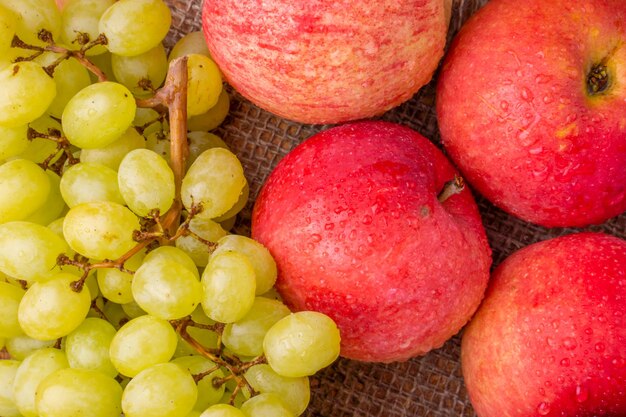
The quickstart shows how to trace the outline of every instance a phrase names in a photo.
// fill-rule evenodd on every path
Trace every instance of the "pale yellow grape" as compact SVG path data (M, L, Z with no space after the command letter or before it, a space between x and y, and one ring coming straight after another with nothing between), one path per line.
M203 267L208 264L209 256L209 249L206 243L199 240L194 235L184 235L175 240L176 247L184 251L193 261L198 267ZM209 219L195 217L189 221L189 230L201 238L209 242L216 242L221 238L227 235L227 232L223 229L219 223Z
M69 365L64 351L49 347L37 350L24 358L19 367L15 376L13 393L16 405L21 414L25 417L38 417L35 401L35 397L38 386L47 376L61 369L69 367Z
M202 356L195 355L193 356L187 356L176 358L172 362L188 370L191 375L195 375L204 374L210 370L215 369L214 371L207 375L197 382L198 394L197 400L194 406L196 410L202 411L211 405L218 403L222 397L225 389L224 384L220 384L217 388L213 384L214 379L220 379L225 376L223 370L216 368L216 364L210 360Z
M43 225L46 225L58 218L64 211L67 207L61 194L60 187L61 178L54 171L47 170L46 173L50 181L50 191L46 200L36 211L23 220Z
M189 167L197 158L203 152L208 149L218 147L229 149L228 145L218 136L212 133L201 131L190 131L187 136L189 153L187 161Z
M189 412L185 417L200 417L201 413L201 412L197 410L193 410Z
M97 271L97 280L99 288L103 296L115 303L122 304L129 303L133 301L132 291L131 287L133 275L115 268L99 268ZM145 256L144 252L138 252L125 262L124 268L131 271L135 271L142 265Z
M192 410L197 399L198 390L193 378L188 371L173 363L164 363L155 365L142 371L129 382L124 391L122 399L122 408L125 417L175 417L184 416Z
M26 291L19 305L18 314L19 323L26 334L32 338L43 340L53 340L67 335L79 326L86 317L91 305L91 298L87 287L83 287L80 292L74 291L71 287L78 277L68 273L59 273L44 282L36 282Z
M50 181L45 171L32 161L21 159L11 160L0 165L0 223L4 223L25 218L32 214L46 202L50 189Z
M24 335L11 338L5 340L5 348L12 358L18 360L22 360L31 354L43 348L52 347L56 341L42 341L34 339Z
M161 117L161 116L158 112L151 108L146 108L138 107L136 113L135 118L132 125L142 130L142 133L146 138L155 132L161 132L168 131L167 121Z
M152 262L158 260L172 260L182 265L194 274L198 278L200 277L198 269L191 258L185 252L178 248L173 246L160 246L148 253L145 258L144 262Z
M63 233L66 241L73 250L89 258L100 259L117 259L136 245L133 239L133 231L140 229L139 220L129 209L117 203L105 201L97 201L78 205L70 209L64 218Z
M84 88L74 95L66 105L62 115L62 123L65 134L70 143L81 148L90 149L104 147L114 142L130 127L135 115L136 107L135 100L130 91L124 85L108 81L94 84Z
M299 377L312 375L336 360L340 351L340 333L334 321L324 314L311 311L300 311L283 318L273 325L266 334L264 341L264 351L269 364L278 374L289 377Z
M27 125L17 126L19 127L8 128L0 126L0 161L2 161L20 154L27 149L29 142L26 135L27 133Z
M28 222L17 221L0 225L0 271L14 278L31 282L40 279L52 276L58 272L58 268L55 268L58 255L67 252L69 248L63 239L58 236L51 230L44 226Z
M154 152L147 149L137 149L128 153L121 162L118 171L118 183L120 192L129 208L138 215L144 217L154 209L158 209L161 214L166 213L173 203L175 194L174 174L167 161Z
M86 318L76 329L66 336L64 347L70 367L75 368L96 370L114 378L118 373L110 360L109 352L109 348L116 331L112 324L100 318Z
M92 149L83 149L80 156L81 162L96 163L104 165L116 171L117 171L122 160L130 151L137 149L145 148L145 140L133 127L129 127L117 140L103 147Z
M272 288L277 278L277 267L275 262L268 249L260 243L248 237L239 235L232 234L224 237L217 241L218 245L212 256L216 256L227 251L235 251L248 257L254 269L256 278L256 294L259 295L264 293Z
M107 50L106 52L96 55L90 56L89 60L99 68L105 75L108 81L116 81L112 70L112 66L111 62L112 58L112 54ZM90 77L94 83L99 81L95 74L90 72Z
M112 69L115 75L117 81L128 87L132 93L138 96L143 96L152 95L154 90L160 87L165 79L168 69L168 63L165 48L161 42L157 46L141 54L132 56L112 55ZM141 82L148 82L153 90L141 86Z
M204 55L196 54L191 54L187 56L188 75L187 110L188 116L196 116L207 112L216 105L223 88L222 78L219 68L212 59Z
M240 320L246 315L254 303L256 286L254 270L249 260L245 255L231 251L222 253L211 258L203 273L201 281L203 289L202 307L209 318L222 323L230 323Z
M3 349L5 346L5 342L6 342L5 338L1 337L0 338L0 349Z
M229 231L231 231L235 225L237 218L237 216L233 216L233 217L226 219L220 222L220 224L224 230Z
M103 312L108 321L114 326L116 330L119 330L123 325L127 323L130 319L124 311L121 305L114 302L106 301L104 305Z
M11 47L11 43L14 36L17 24L17 17L14 12L13 12L0 4L0 56L4 55L8 52Z
M19 324L17 314L20 302L25 293L23 289L6 282L0 282L0 337L5 338L11 338L25 334L24 333Z
M210 407L203 412L199 417L247 417L242 411L235 407L228 404L217 404Z
M115 0L72 0L65 3L62 12L61 40L65 43L73 45L77 50L80 46L76 41L79 32L88 35L90 40L95 40L99 34L99 22L100 18L106 9L115 3ZM106 52L106 46L98 45L87 50L87 55L96 55Z
M151 150L167 160L171 160L171 142L168 134L160 130L155 130L146 136L146 148Z
M172 48L167 60L171 61L175 59L186 55L195 54L205 55L210 58L211 56L202 31L193 31L186 34L179 39Z
M176 332L167 321L148 315L143 315L129 321L120 328L111 342L109 354L112 362L119 373L129 377L134 377L143 370L153 365L166 362L170 360L176 348L177 340Z
M230 110L230 98L228 92L223 88L215 105L210 108L207 112L197 115L189 117L187 122L188 130L195 131L210 131L215 129L223 123Z
M31 122L43 115L57 94L56 85L54 81L43 69L40 64L30 61L16 63L4 68L0 72L0 107L0 126L7 127L18 127ZM36 91L36 97L32 95Z
M44 43L37 38L38 33L43 29L51 33L54 39L59 39L61 24L61 15L56 5L54 0L0 0L0 4L11 10L18 16L16 30L16 34L19 38L27 43L41 45Z
M238 200L247 181L244 175L243 168L236 155L226 149L220 148L212 148L205 151L196 159L187 172L182 181L181 196L184 206L189 210L194 205L202 204L202 210L197 216L204 218L213 218L221 216L234 206Z
M20 362L16 360L0 360L0 415L3 417L20 417L20 414L15 405L13 393L13 387L15 375L20 364Z
M63 153L58 152L57 145L54 141L42 138L35 138L29 141L29 144L25 150L17 156L17 158L30 160L37 163L41 163L49 158L53 154L57 155L49 161L52 163L58 160L59 156ZM62 133L62 127L60 123L49 115L46 114L40 117L27 126L37 132L44 134L50 133L50 130L55 130Z
M285 406L292 412L294 416L300 416L306 409L310 400L310 385L308 377L287 377L277 374L268 364L260 364L253 366L246 371L244 376L253 389L261 393L271 392L277 394L281 399Z
M101 417L119 417L121 412L121 405L122 389L118 382L113 378L95 370L65 368L56 371L45 378L38 387L36 395L36 406L40 417L61 417L78 416Z
M125 203L118 186L116 171L104 165L96 163L81 162L68 168L64 173L60 183L60 190L64 200L70 208L74 207L80 204L84 203L100 201L111 201L122 205Z
M273 393L262 393L251 398L242 404L241 409L244 414L248 417L266 417L270 416L275 417L296 417L288 408L277 394Z
M218 217L214 218L215 221L221 223L226 221L226 220L235 218L239 212L241 212L248 202L250 189L249 188L249 184L246 182L237 202L225 213Z
M120 0L108 8L103 14L99 23L99 32L105 34L108 40L107 48L111 53L126 56L132 56L142 54L155 47L164 39L168 32L171 24L171 13L166 3L161 0Z
M147 312L144 310L133 300L133 301L121 305L122 309L126 314L129 318L133 319L142 316L147 315Z

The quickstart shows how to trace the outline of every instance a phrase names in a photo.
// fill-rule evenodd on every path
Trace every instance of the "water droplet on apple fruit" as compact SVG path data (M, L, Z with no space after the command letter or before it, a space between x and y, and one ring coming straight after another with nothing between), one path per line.
M570 364L570 359L568 358L564 358L560 361L560 365L564 367L568 367Z
M522 87L521 92L521 96L524 100L529 102L533 100L534 96L530 90L526 87Z
M605 349L605 344L600 342L598 343L596 343L594 349L598 352L603 352Z
M503 101L500 102L500 107L503 111L507 112L509 108L509 104L508 102L503 100Z
M626 364L626 360L624 358L620 357L615 357L611 362L611 363L615 368L619 369L623 368Z
M334 223L330 222L331 223L326 223L324 227L324 229L329 231L334 229Z
M371 216L369 215L365 215L362 220L362 223L366 225L367 225L371 224L373 220Z
M545 95L542 100L545 104L549 104L549 103L553 102L553 97L549 95Z
M581 385L577 385L575 389L575 395L577 402L581 403L587 401L588 397L589 397L589 393L587 388Z
M567 350L573 350L577 347L577 343L575 339L572 337L567 337L562 340L562 346Z
M540 415L544 416L549 414L551 410L550 407L549 403L545 402L541 402L537 407L537 413Z

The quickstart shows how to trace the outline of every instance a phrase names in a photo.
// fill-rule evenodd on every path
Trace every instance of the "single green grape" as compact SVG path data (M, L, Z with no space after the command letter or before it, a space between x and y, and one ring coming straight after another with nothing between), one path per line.
M43 341L31 338L25 335L11 338L5 340L5 348L12 358L18 360L22 360L34 352L40 349L52 347L56 341Z
M161 130L153 130L150 134L146 135L146 148L151 150L159 155L163 158L167 160L171 160L171 143L169 133L164 132Z
M229 323L237 321L243 318L254 304L256 284L254 270L249 260L245 255L232 251L228 251L212 257L202 275L201 281L203 289L203 295L201 304L207 316L216 321L224 323Z
M86 318L76 329L66 336L64 347L69 365L73 368L88 369L99 371L111 377L115 377L118 373L111 361L109 355L109 348L116 331L112 324L100 318Z
M176 247L184 251L193 261L198 267L204 267L208 264L209 256L209 249L205 242L198 240L197 236L209 242L215 242L227 235L227 232L222 228L220 224L212 220L195 217L189 221L189 230L195 235L184 235L175 240Z
M295 417L295 416L284 403L282 399L275 393L268 392L266 393L262 393L251 398L242 404L241 411L248 417L264 417L268 416L277 417Z
M98 371L89 369L81 369L65 368L56 371L45 378L37 388L36 397L36 407L40 417L58 417L79 416L102 417L119 417L121 413L122 388L115 379Z
M167 321L148 315L143 315L129 321L120 328L111 342L109 353L111 361L120 374L130 377L134 377L142 371L156 364L167 362L171 359L176 348L177 340L176 332Z
M137 96L147 96L152 95L154 91L161 86L167 74L168 66L166 51L162 43L144 53L132 56L112 55L112 69L118 81L128 87L131 92Z
M89 56L89 60L99 68L105 75L107 80L114 82L116 81L112 68L112 55L107 48L106 52L95 55ZM90 71L90 77L93 83L100 82L97 76Z
M41 65L32 61L25 61L10 65L0 71L0 84L2 88L0 92L0 126L7 127L19 127L31 122L43 115L56 96L57 92L55 81L43 70Z
M17 17L14 12L9 9L5 7L0 3L0 56L4 56L9 50L14 36L17 25Z
M210 108L207 112L193 116L189 116L187 122L188 130L193 131L210 131L215 129L223 123L229 113L230 107L230 98L228 92L223 88L215 105Z
M191 375L197 375L204 374L215 368L214 371L204 376L197 382L198 394L197 400L194 406L196 410L202 411L211 405L218 403L224 394L225 388L223 383L217 387L213 384L213 380L224 378L224 372L212 361L202 356L195 355L191 356L186 356L177 358L170 361L188 370Z
M187 172L183 179L181 189L181 196L184 206L189 210L195 205L202 204L202 210L197 216L204 218L213 218L221 216L237 203L247 181L244 175L243 168L237 156L228 150L221 148L212 148L205 151L196 159Z
M130 319L132 319L149 314L139 306L136 301L132 301L121 305L122 309Z
M93 84L81 90L71 98L64 108L62 116L62 123L65 134L70 143L84 149L100 148L115 142L130 127L135 115L136 107L135 99L127 87L118 83L108 81Z
M63 199L70 208L74 207L80 204L99 201L109 201L123 205L125 203L119 188L117 178L117 172L107 166L97 163L81 162L66 169L60 181L60 191Z
M30 282L49 277L60 271L56 267L58 255L67 252L69 248L64 240L47 227L29 222L18 221L0 224L0 271L14 278Z
M99 23L99 32L104 34L108 40L107 48L111 53L124 56L134 56L144 53L157 46L164 39L168 32L171 24L171 11L163 0L119 0L104 12Z
M61 15L54 0L0 0L0 4L14 12L18 17L16 20L16 35L23 41L29 44L43 46L45 43L38 39L38 33L42 30L46 30L51 33L54 39L59 39L61 24ZM37 89L31 90L40 93Z
M25 293L23 289L6 282L0 282L0 337L5 338L11 338L25 334L24 333L19 324L17 313L20 302Z
M161 246L149 252L146 256L144 262L152 262L158 260L172 260L182 265L194 274L199 279L200 277L198 269L191 258L182 250L173 246Z
M331 364L339 356L340 348L340 333L334 321L322 313L310 311L301 311L282 318L269 329L264 340L264 351L269 364L278 374L289 377L299 377L312 375L321 369Z
M77 37L79 33L88 35L89 40L93 41L99 36L99 22L102 15L106 9L115 3L115 0L72 0L65 3L62 12L62 16L61 39L64 43L73 45L76 49L81 46L77 41ZM102 45L98 45L87 50L87 55L98 55L107 51L106 47Z
M136 113L135 118L132 125L138 128L146 138L155 132L159 132L168 131L167 122L161 115L159 112L151 108L138 107Z
M223 334L223 342L226 347L238 355L254 357L263 354L263 340L270 327L274 325L277 321L290 314L290 311L282 302L261 297L257 297L254 301L253 305L244 317L237 321L226 325Z
M200 417L247 417L242 411L235 407L231 405L227 404L217 404L210 407L200 414Z
M33 338L43 340L51 340L66 336L80 325L86 317L91 305L91 299L88 288L84 287L78 292L72 288L72 284L77 280L77 276L67 273L59 273L47 280L35 282L25 293L20 303L18 311L19 324L27 335Z
M186 34L179 39L172 48L168 57L169 62L170 61L183 56L193 54L200 54L212 58L202 31L193 31Z
M129 208L139 216L146 217L153 209L158 209L161 214L165 214L173 203L175 195L175 189L174 174L167 161L151 150L145 149L137 149L128 153L121 162L118 171L118 183L121 194Z
M47 170L46 173L50 181L50 191L46 200L36 211L24 219L26 221L42 225L46 225L58 218L67 208L64 200L61 194L60 186L61 178L54 171Z
M17 370L20 364L20 362L16 360L0 360L0 415L4 417L21 417L14 401L13 390L14 381Z
M19 127L8 128L0 126L0 161L6 160L22 153L27 149L29 142L27 138L27 125L17 126Z
M218 147L226 149L229 149L228 145L218 136L212 133L201 131L191 131L187 134L189 154L187 160L188 167L197 159L197 157L206 150Z
M80 204L70 209L64 218L63 231L64 237L71 248L86 257L96 259L117 259L134 247L136 243L133 239L133 232L140 229L139 220L129 209L119 204L108 201L99 201Z
M117 331L125 324L131 320L131 319L125 312L120 304L106 300L104 307L102 310L108 322L112 324Z
M129 127L117 140L105 146L93 149L82 149L80 157L81 162L92 163L97 163L108 167L117 171L122 160L132 150L145 148L146 142L144 138L138 133L134 127Z
M222 76L218 67L212 59L204 55L194 54L187 55L188 77L187 104L187 112L188 116L193 116L200 115L207 112L216 105L223 88Z
M50 179L43 169L33 162L25 159L16 159L3 163L0 167L0 223L4 223L12 221L24 219L33 213L43 205L46 201L50 192Z
M197 400L198 390L193 378L187 370L174 363L161 363L144 370L134 377L127 385L122 397L122 407L125 417L175 417L184 416L192 410Z
M277 374L268 364L261 364L250 367L245 373L245 378L255 391L262 393L270 392L277 394L281 399L285 406L292 412L294 416L300 416L306 409L310 400L310 385L308 377L287 377Z
M97 279L98 285L103 296L114 303L123 304L129 303L133 301L132 290L131 288L133 276L131 273L125 272L115 268L99 268L97 271ZM124 268L130 271L136 271L140 267L144 260L145 252L138 252L125 262Z
M23 359L17 371L15 378L13 391L15 403L20 413L25 417L39 417L36 407L35 398L37 389L40 383L49 375L61 369L68 368L69 365L64 351L54 348L48 347L36 350Z

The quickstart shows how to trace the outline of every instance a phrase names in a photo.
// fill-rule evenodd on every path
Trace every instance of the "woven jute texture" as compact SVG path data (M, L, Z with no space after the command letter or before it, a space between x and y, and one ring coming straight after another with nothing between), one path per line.
M390 364L367 364L341 359L311 379L312 395L310 406L304 415L310 417L398 417L402 416L461 417L475 416L463 383L460 365L460 335L456 335L441 348L407 362ZM240 158L251 186L251 199L237 223L237 233L249 234L250 213L256 194L274 166L295 146L311 135L329 127L297 124L280 118L260 109L230 89L231 95L231 112L224 124L217 131ZM476 195L493 253L495 267L514 251L531 243L578 231L573 229L545 229L513 218ZM440 141L434 105L434 80L422 89L409 101L385 114L381 118L411 127L439 145ZM173 12L173 28L167 40L169 46L184 33L201 28L201 0L168 0ZM453 0L453 8L448 40L452 39L464 22L488 0ZM626 213L601 225L588 228L585 230L603 231L626 239Z

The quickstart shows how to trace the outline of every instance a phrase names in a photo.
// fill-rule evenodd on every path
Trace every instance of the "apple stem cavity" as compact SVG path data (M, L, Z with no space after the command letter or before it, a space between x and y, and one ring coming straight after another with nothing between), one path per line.
M440 203L444 203L447 200L454 195L461 193L465 188L465 183L464 179L460 176L455 174L455 178L445 183L441 191L438 195L437 198Z
M609 75L607 71L607 67L602 63L593 66L587 78L587 89L589 94L592 95L598 94L603 92L606 90L609 83Z

